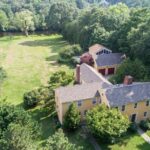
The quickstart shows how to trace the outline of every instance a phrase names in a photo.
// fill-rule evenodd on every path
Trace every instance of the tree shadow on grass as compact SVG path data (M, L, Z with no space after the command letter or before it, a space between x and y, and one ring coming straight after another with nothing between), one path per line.
M102 149L107 150L111 150L112 148L110 147L114 146L114 148L116 144L117 148L120 147L120 149L125 149L130 141L132 137L133 139L135 136L139 136L135 133L132 133L128 132L127 134L121 137L120 137L119 141L114 144L115 145L111 144L108 144L104 143L101 141L97 139L98 142L102 148ZM138 148L138 145L137 146Z
M150 144L149 144L145 142L145 143L142 144L137 146L137 149L142 150L150 150Z
M34 40L27 41L20 43L20 45L25 46L36 47L40 47L38 46L43 47L47 47L51 48L52 52L57 52L59 48L62 48L68 44L65 40L64 41L62 37L57 37L59 38L49 38L40 40L36 40L32 41Z
M31 112L32 117L39 122L39 124L41 128L41 139L43 140L47 139L47 138L55 133L56 129L56 121L55 112L51 112L49 108L43 108L39 109L36 109L32 111Z

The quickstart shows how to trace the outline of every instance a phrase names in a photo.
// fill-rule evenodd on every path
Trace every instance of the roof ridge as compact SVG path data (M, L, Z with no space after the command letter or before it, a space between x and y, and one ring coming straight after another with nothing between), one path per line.
M99 82L91 82L91 83L77 84L73 85L61 86L55 89L56 90L58 90L64 88L72 88L76 87L89 85L92 84L99 84Z
M94 73L101 79L102 79L102 81L110 85L112 85L111 81L110 83L105 77L104 79L104 76L97 72L95 69L88 65L84 63L82 64L85 65Z
M148 84L150 84L150 82L139 82L137 83L137 82L129 85L121 84L116 84L109 87L105 88L105 90L114 89L121 88L125 88L133 86L138 86Z

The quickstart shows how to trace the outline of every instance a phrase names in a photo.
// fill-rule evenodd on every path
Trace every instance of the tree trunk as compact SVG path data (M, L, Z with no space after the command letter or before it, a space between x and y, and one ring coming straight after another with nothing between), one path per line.
M25 34L27 38L29 34L28 35L28 31L29 30L25 29Z

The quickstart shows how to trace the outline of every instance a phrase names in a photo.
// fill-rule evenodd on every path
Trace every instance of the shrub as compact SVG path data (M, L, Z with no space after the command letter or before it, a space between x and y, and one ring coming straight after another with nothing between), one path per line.
M140 125L141 128L146 131L146 130L150 130L150 120L142 120L139 125Z
M74 59L73 58L74 56L78 56L81 55L82 51L81 47L78 45L72 45L74 46L69 46L65 49L59 53L59 57L58 62L61 63L68 63L66 64L70 63L74 64Z
M134 133L137 132L137 128L138 128L136 123L131 123L128 129L129 131Z
M38 90L36 89L37 90L33 90L29 92L26 92L24 95L24 108L29 109L27 108L31 108L37 105L40 100L40 94Z
M56 88L60 86L65 86L69 84L73 81L74 77L72 73L70 73L63 71L58 71L52 74L48 83L49 83L50 87L54 89L55 88Z

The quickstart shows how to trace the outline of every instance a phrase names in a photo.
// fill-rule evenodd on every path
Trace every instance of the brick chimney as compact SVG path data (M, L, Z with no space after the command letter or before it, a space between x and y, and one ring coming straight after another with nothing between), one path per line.
M78 63L76 66L76 78L75 76L76 80L75 78L77 84L80 84L80 65Z
M125 75L124 81L124 85L131 85L133 82L133 77L129 75L127 75L126 77Z

